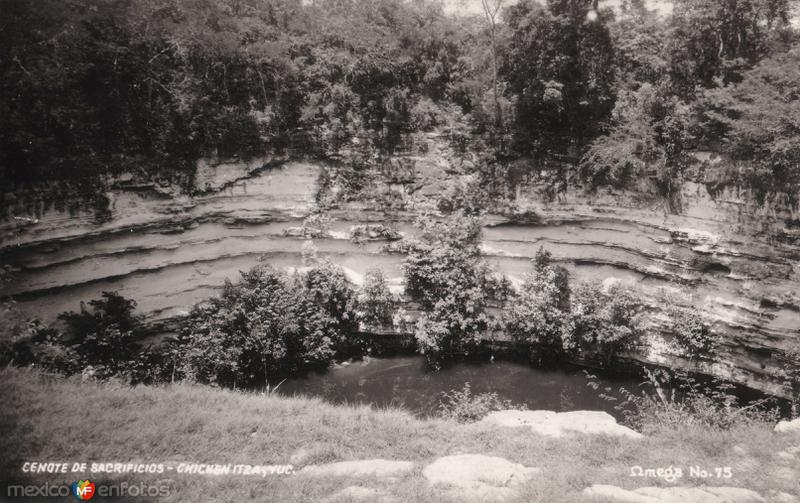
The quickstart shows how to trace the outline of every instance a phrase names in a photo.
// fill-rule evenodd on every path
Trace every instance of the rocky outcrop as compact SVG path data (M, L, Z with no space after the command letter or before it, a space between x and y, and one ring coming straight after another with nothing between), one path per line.
M363 501L371 503L389 503L397 500L385 492L372 488L354 485L346 487L336 492L323 500L323 503L333 503L344 502Z
M410 472L414 467L414 463L409 461L401 461L378 459L345 461L319 465L309 465L300 470L300 475L334 477L394 477Z
M775 426L774 430L779 433L791 433L800 435L800 418L789 421L790 420L782 420Z
M442 484L450 488L452 495L457 498L478 501L486 501L503 500L517 495L517 488L540 472L539 468L527 467L507 460L503 458L478 454L463 454L439 458L423 470L424 477L432 484Z
M532 433L553 437L560 437L571 434L583 434L616 436L634 439L638 439L643 436L634 430L618 424L612 416L602 411L575 411L559 413L548 411L505 410L492 412L479 422L480 424L509 427L528 428Z

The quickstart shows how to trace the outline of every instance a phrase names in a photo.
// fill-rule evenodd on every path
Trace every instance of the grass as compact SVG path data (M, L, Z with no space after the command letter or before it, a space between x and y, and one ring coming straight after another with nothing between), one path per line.
M767 497L770 489L798 494L799 459L784 461L775 454L800 441L773 433L769 424L753 424L725 431L698 428L658 432L641 440L581 436L553 439L510 428L495 428L440 419L418 419L403 409L375 409L365 406L333 406L320 400L260 395L185 384L157 387L88 382L46 376L33 371L10 368L0 371L0 478L3 492L7 483L72 483L77 475L21 474L23 461L83 461L152 462L185 461L212 463L285 464L303 465L348 460L379 458L414 461L414 471L393 481L377 479L310 478L304 475L256 477L147 474L105 476L86 474L93 482L168 483L172 494L158 501L246 501L281 502L322 501L343 488L354 484L380 489L399 502L449 501L444 487L430 486L421 474L425 464L447 454L479 453L504 457L514 462L542 468L543 473L522 487L519 502L582 502L581 490L592 484L611 484L629 488L670 484L659 478L630 478L631 467L700 466L706 468L731 466L732 479L693 479L685 476L676 485L727 485L752 489Z

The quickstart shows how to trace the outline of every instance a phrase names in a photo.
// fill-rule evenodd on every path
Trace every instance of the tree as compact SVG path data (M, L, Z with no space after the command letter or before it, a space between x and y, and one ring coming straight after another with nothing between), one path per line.
M648 9L643 0L634 0L623 3L620 15L609 24L615 52L615 63L618 92L637 89L643 82L658 86L668 75L669 63L665 56L666 46L669 36L667 23L654 11Z
M408 255L403 264L407 295L421 306L423 313L416 325L415 336L422 351L434 360L443 355L468 353L476 348L483 337L488 337L497 326L497 321L488 311L490 301L503 301L509 292L509 283L505 278L497 275L481 257L478 242L481 227L476 217L451 216L444 220L438 221L423 217L416 223L420 230L420 240L409 243Z
M632 188L638 184L640 189L649 190L648 185L654 185L658 195L664 198L666 211L677 212L681 209L680 189L688 161L688 152L693 140L691 132L692 110L688 105L664 92L663 88L656 88L648 84L643 84L635 91L622 91L615 107L609 132L597 138L588 148L581 161L581 176L590 191L601 185Z
M498 72L497 57L498 59L497 36L497 21L498 15L505 0L481 0L482 7L490 27L491 50L492 70L492 89L494 104L495 125L499 127L502 122L501 112L498 95L498 89L497 84Z
M724 150L741 163L740 169L729 174L728 183L752 189L760 201L770 195L786 197L791 202L796 203L800 195L800 106L800 46L796 44L790 51L772 56L742 74L741 82L705 91L698 103L705 139L722 143Z
M634 348L644 334L641 315L642 307L634 292L618 284L607 287L600 287L591 283L581 283L574 289L571 301L571 313L565 326L564 347L569 352L591 356L598 355L607 362L621 351Z
M529 346L532 356L540 362L544 360L555 360L561 357L563 353L562 337L569 314L570 292L568 272L562 267L552 265L552 255L541 246L532 262L533 270L526 275L524 282L518 294L511 299L505 313L504 321L507 333L518 343Z
M270 380L295 370L327 364L356 329L353 292L347 283L341 270L324 262L293 278L268 266L258 266L247 272L243 272L239 283L226 282L221 295L195 307L183 327L180 344L182 374L189 378L222 385L247 385L259 382L269 384Z
M302 336L302 349L299 353L302 366L325 364L332 358L346 348L350 338L358 331L357 306L357 296L341 268L326 259L304 273L293 277L293 288L301 293L301 302L295 307L295 314Z
M138 353L142 327L142 316L134 314L136 302L120 295L116 292L103 292L102 297L88 302L88 307L82 302L80 312L69 312L61 313L58 318L67 326L62 338L63 343L72 346L81 360L80 367L93 366L97 376L106 377L122 373L126 370L126 364Z
M741 73L772 52L776 47L785 44L790 33L789 18L789 2L785 0L739 0L733 1L711 0L677 0L671 17L667 51L670 67L670 76L673 88L679 96L690 97L694 95L696 86L707 88L714 87L718 78L724 84L736 82L740 79Z
M595 136L601 124L608 116L614 106L614 52L607 22L610 15L608 11L600 11L597 15L588 17L593 4L587 0L550 1L546 8L528 0L509 7L506 12L511 38L501 73L509 83L509 88L516 96L516 148L520 153L557 154L569 153L586 140Z
M359 298L358 306L360 314L359 318L365 325L383 327L392 325L394 310L394 297L390 291L383 273L380 269L369 269L364 276L364 281Z

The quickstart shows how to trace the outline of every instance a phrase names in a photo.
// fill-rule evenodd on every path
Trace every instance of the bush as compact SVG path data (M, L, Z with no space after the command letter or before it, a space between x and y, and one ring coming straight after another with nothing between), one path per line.
M382 224L363 224L350 227L350 239L357 244L367 240L381 240L394 241L398 240L402 237L398 231Z
M66 328L61 340L64 344L71 345L80 359L79 368L93 367L96 376L103 378L113 376L124 372L127 364L139 351L138 339L142 336L142 317L134 314L136 302L120 295L116 292L103 292L101 298L88 302L89 308L82 302L80 312L67 312L60 314L58 318L65 323Z
M446 122L442 109L434 102L429 98L421 97L409 111L410 119L410 126L413 131L430 131Z
M491 301L502 301L508 294L511 286L505 278L496 274L479 254L478 241L481 226L476 218L452 216L442 221L423 218L416 223L421 232L419 241L408 242L408 255L403 264L407 295L421 306L424 313L418 322L415 333L421 352L434 357L451 353L468 353L477 346L483 336L487 336L497 328L499 322L486 310Z
M690 107L676 98L649 84L643 84L638 90L622 92L616 102L611 129L607 134L597 137L586 151L581 161L580 175L588 189L592 190L604 185L627 189L647 179L654 183L659 195L664 197L670 211L680 210L680 190L687 163L687 151L692 140L690 132L691 114Z
M25 359L29 353L26 349L27 344L29 343L32 335L29 329L27 321L12 301L0 303L0 364L5 365L13 363L19 363L20 359ZM0 286L2 286L2 277L0 277Z
M461 390L452 390L449 392L443 392L439 407L439 416L462 423L476 422L484 418L491 412L516 408L510 400L506 400L500 399L496 392L492 392L473 394L471 390L470 383L466 383Z
M520 291L509 304L504 317L507 333L518 343L531 346L532 355L540 359L543 357L554 358L560 357L563 352L562 335L565 330L569 312L570 293L568 273L564 268L552 265L552 255L540 247L533 262L533 271L527 275Z
M367 326L376 326L381 327L393 325L395 299L389 289L382 271L379 269L371 269L364 275L364 281L358 301L359 317L362 323Z
M664 370L647 371L649 391L642 391L637 394L623 388L621 392L625 398L617 407L624 415L627 423L646 434L675 430L679 427L689 427L700 426L718 429L728 429L738 426L755 423L775 423L779 418L779 409L770 406L769 400L761 400L743 403L732 393L732 385L716 380L704 384L689 376Z
M478 177L472 175L459 178L448 184L443 193L440 194L436 202L437 210L444 214L448 214L460 211L466 215L479 215L490 206L492 198L484 189Z
M227 281L221 295L195 307L183 328L180 341L181 371L184 376L198 381L223 385L251 385L257 382L265 382L294 370L310 366L327 364L346 340L357 329L354 308L354 295L341 270L329 263L323 262L304 273L291 277L268 266L258 266L243 274L238 285Z
M643 332L641 324L641 304L632 291L619 285L614 285L606 289L590 283L577 285L571 300L571 310L564 337L564 347L570 351L588 353L598 353L608 360L621 351L635 346L641 338Z
M313 213L304 219L301 227L290 227L284 230L284 235L300 237L308 239L313 238L324 238L330 236L330 227L333 221L331 217L324 213Z
M693 358L703 358L709 355L712 350L719 344L719 337L703 319L695 309L683 309L672 307L669 312L671 320L672 332L674 337L673 341L679 351Z
M47 327L39 321L26 318L17 308L13 301L0 303L0 365L23 365L37 364L49 370L65 370L77 364L77 357L73 355L65 355L64 358L47 357L46 353L50 351L58 332Z
M102 297L82 304L80 312L63 312L58 317L64 324L63 332L35 320L24 319L11 303L4 304L4 323L0 324L2 335L0 350L4 363L13 363L17 365L33 365L48 371L68 375L84 372L101 379L120 377L133 384L157 382L165 379L162 350L149 348L142 351L138 342L143 334L142 317L134 314L136 303L114 292L103 292Z
M357 301L355 293L348 282L342 269L328 261L324 260L303 274L293 276L293 288L301 294L301 301L297 308L301 328L305 334L306 351L302 353L302 364L306 365L320 363L327 363L334 354L344 348L350 337L358 330L358 322L356 314Z

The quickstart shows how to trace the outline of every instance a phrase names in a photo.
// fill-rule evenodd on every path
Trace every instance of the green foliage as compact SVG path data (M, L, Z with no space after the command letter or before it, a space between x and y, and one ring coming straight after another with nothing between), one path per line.
M781 416L777 407L771 406L768 399L744 403L734 394L732 385L718 380L703 383L688 375L661 370L647 371L648 379L647 388L637 393L625 389L621 389L625 399L616 407L622 410L629 424L645 434L651 434L663 431L673 431L679 428L706 427L717 429L729 429L757 423L773 425Z
M609 26L615 49L615 64L620 90L634 89L642 83L657 84L666 77L669 67L669 62L665 57L665 47L669 40L668 33L668 24L654 11L649 10L643 0L635 0L623 3L620 15Z
M518 343L530 346L535 357L552 359L557 358L563 353L562 335L565 330L568 319L570 302L570 289L568 272L562 267L552 265L552 255L540 246L533 263L533 271L527 274L519 293L511 299L505 311L504 321L507 333Z
M575 161L595 138L581 169L591 188L606 184L622 187L646 178L654 182L675 210L687 145L687 107L703 89L720 88L708 95L708 121L700 126L701 137L713 139L720 130L741 159L756 161L738 176L767 185L766 191L797 184L794 105L782 108L780 99L795 102L789 91L797 54L780 55L797 41L789 21L789 0L678 0L673 15L661 20L638 0L625 1L618 17L607 8L594 13L592 0L519 1L498 14L504 20L487 27L481 18L447 15L439 1L365 0L299 2L292 0L89 0L76 4L53 0L3 0L4 28L0 35L0 178L15 185L45 180L91 180L99 184L107 173L132 172L138 178L170 178L190 188L199 157L224 158L284 154L323 157L337 166L327 182L338 191L321 193L320 204L368 198L400 209L404 204L394 191L375 196L376 168L386 156L405 148L415 133L434 132L445 136L458 155L487 154L504 164L521 159L527 176L544 174L549 184L564 190ZM84 188L79 195L97 205L99 219L108 218L107 201ZM509 184L518 183L518 173L498 173ZM481 185L498 177L480 178Z
M23 366L31 365L52 372L69 375L85 371L98 378L122 377L133 383L161 380L159 356L151 348L141 352L139 340L142 335L141 317L134 314L135 302L125 298L115 292L103 292L102 297L81 305L81 312L64 312L59 317L64 326L62 332L55 326L46 326L39 320L25 318L12 301L0 305L1 320L0 327L0 363ZM135 365L146 357L148 361L147 365Z
M641 319L642 306L634 292L626 287L616 284L604 289L591 283L582 283L574 288L571 299L571 312L565 336L564 345L569 351L599 354L608 359L623 350L635 348L643 334Z
M354 307L354 295L340 269L324 262L303 273L290 277L267 266L258 266L243 274L238 284L227 282L221 295L195 307L190 315L182 332L179 346L182 372L188 379L223 385L251 385L257 382L265 382L291 371L311 366L327 364L357 328Z
M356 304L356 296L342 269L328 261L321 261L318 265L294 277L294 288L302 294L302 301L299 305L297 314L300 318L300 324L306 335L306 349L302 360L304 364L325 363L329 360L329 348L338 351L348 342L348 338L357 331L358 324L355 312Z
M53 336L54 331L50 330L37 320L31 320L24 316L13 301L0 302L0 365L25 365L41 362L36 353L45 349L40 345L49 343ZM51 368L50 364L44 367Z
M669 72L671 85L680 96L691 96L698 87L713 88L718 81L727 83L739 81L742 72L788 41L790 31L789 22L789 0L743 0L735 2L726 2L715 0L680 0L675 2L674 12L670 19L670 29L666 51L670 67Z
M335 220L326 213L312 213L303 220L302 227L302 233L305 238L326 237L329 235L331 224Z
M740 82L706 91L698 103L703 120L703 128L709 140L721 141L726 152L742 164L737 172L731 173L728 180L730 184L752 189L761 200L771 194L784 194L792 198L795 204L800 185L800 91L800 48L796 46L791 50L764 60L754 68L743 73Z
M390 291L383 273L380 269L369 269L364 276L364 282L358 298L359 319L367 326L385 327L393 325L393 320L395 309L395 300L394 296Z
M512 169L505 163L496 161L491 155L478 158L475 163L469 163L465 175L454 177L447 185L442 193L436 198L436 209L443 214L461 213L476 216L484 213L507 214L513 214L516 209L514 198L514 186L521 180Z
M581 175L590 190L605 184L620 187L630 187L649 179L655 186L659 195L666 199L669 209L674 211L680 209L680 189L687 164L687 151L691 143L691 110L686 104L648 84L643 84L635 91L622 92L614 109L612 127L608 133L597 138L588 149L581 162Z
M509 85L509 91L515 95L515 147L522 152L547 153L567 153L571 145L580 144L595 135L599 126L608 116L614 106L614 54L611 36L607 25L610 15L609 11L601 10L597 19L593 21L587 20L587 15L592 6L591 0L552 1L545 7L529 0L519 2L508 8L505 16L510 32L510 37L501 74Z
M448 392L443 392L439 405L439 416L462 423L476 422L487 416L490 412L511 409L515 408L511 401L501 399L496 392L473 393L468 381L461 390L452 390Z
M468 176L455 179L452 183L448 184L444 192L439 195L436 204L437 210L444 214L450 214L459 211L466 215L479 215L490 206L491 200L490 196L484 189L477 176Z
M438 105L431 99L423 97L414 104L409 111L409 117L410 127L416 131L423 131L427 132L444 125L448 123L447 111Z
M66 312L59 315L59 319L66 325L63 337L64 344L70 345L80 359L78 364L80 368L92 367L98 377L107 377L124 372L127 364L139 351L138 339L141 335L141 328L142 317L134 314L136 304L134 300L127 299L116 292L103 292L101 298L89 301L88 307L81 302L81 312Z
M678 349L693 358L700 358L707 357L711 352L719 343L719 337L695 309L683 309L675 307L669 310L671 332Z
M360 243L367 240L381 240L394 241L398 240L402 237L398 231L390 227L383 224L360 224L351 227L349 232L350 238L353 242Z
M482 336L486 336L496 329L498 321L487 310L491 301L501 301L508 295L509 285L506 279L497 275L481 257L478 245L480 230L479 220L473 217L452 216L441 221L423 217L417 223L420 233L420 240L408 244L408 255L403 264L405 276L406 293L411 299L419 304L424 312L417 323L415 334L421 351L430 356L468 352L477 346Z
M392 149L411 120L410 110L422 99L436 103L454 97L465 103L460 83L470 72L463 60L464 42L475 30L463 28L469 23L446 16L438 2L362 1L301 3L293 0L145 0L138 2L94 0L72 5L55 0L44 0L35 5L21 0L3 0L3 14L7 26L0 34L0 113L5 119L0 126L0 169L8 181L68 178L128 169L164 173L166 164L190 173L198 156L246 157L294 148L331 157L356 138L382 148Z

